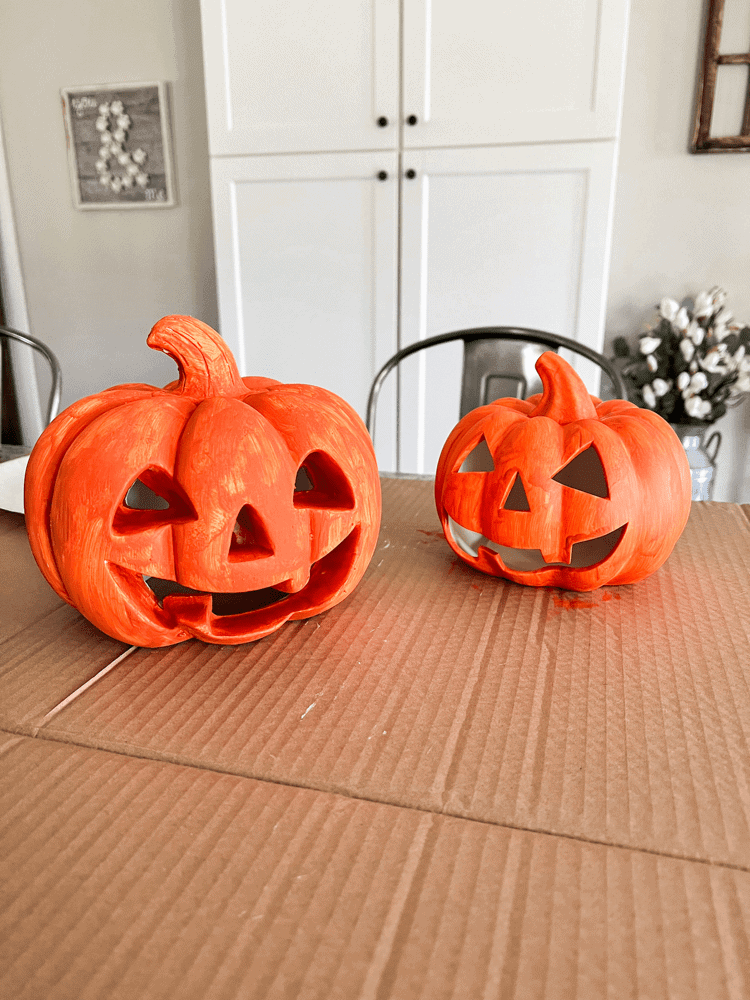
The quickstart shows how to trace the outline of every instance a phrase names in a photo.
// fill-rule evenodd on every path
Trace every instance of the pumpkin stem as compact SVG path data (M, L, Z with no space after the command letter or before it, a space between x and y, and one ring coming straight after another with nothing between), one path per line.
M209 398L215 396L238 396L247 394L247 390L241 379L233 356L226 343L216 331L200 321L189 316L174 315L164 317L155 324L146 340L149 347L166 353L177 363L179 370L179 381L172 391L177 394L193 398Z
M563 424L583 419L596 419L595 405L583 382L570 364L553 351L546 351L537 361L535 366L543 385L542 398L528 417L547 416L558 423Z

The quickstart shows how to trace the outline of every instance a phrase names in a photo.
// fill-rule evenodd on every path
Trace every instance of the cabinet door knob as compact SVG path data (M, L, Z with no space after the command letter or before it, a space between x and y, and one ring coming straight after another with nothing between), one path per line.
M407 179L414 179L416 176L416 172L415 170L410 168L411 169L406 170L405 175Z
M381 181L385 181L388 177L388 173L384 170L380 170L377 175L377 178Z
M380 116L377 120L377 125L380 127L386 127L388 124L388 118L384 116Z
M406 118L406 122L409 126L413 126L417 124L418 120L417 116L412 114Z

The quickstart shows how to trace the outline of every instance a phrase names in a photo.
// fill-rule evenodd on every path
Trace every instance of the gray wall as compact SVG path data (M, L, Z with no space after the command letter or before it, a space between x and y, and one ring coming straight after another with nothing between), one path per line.
M145 347L145 336L155 320L166 313L185 312L217 325L198 0L135 0L125 5L108 0L37 0L32 4L0 0L0 100L31 327L60 356L66 379L64 403L122 380L163 383L173 377L173 364ZM750 321L750 203L747 154L693 155L687 153L704 10L703 0L632 0L629 44L607 320L607 342L618 334L635 335L663 295L681 297L718 283L726 289L736 317ZM151 80L171 80L179 207L161 211L78 212L72 207L58 90L65 85ZM750 501L750 405L719 422L725 435L716 499Z
M750 157L747 153L697 154L688 153L704 13L704 0L632 0L606 328L608 344L616 335L635 336L653 315L653 307L665 294L678 299L718 284L726 290L734 317L750 324ZM724 434L715 499L750 502L750 404L731 412L716 425ZM749 29L737 46L746 50L750 42ZM742 5L750 22L750 4Z
M217 325L199 10L199 0L130 0L126 5L109 0L40 0L31 3L0 0L0 101L9 175L31 332L49 344L61 362L65 379L63 404L120 382L141 381L162 385L175 376L176 368L168 358L147 348L144 341L154 321L169 313L187 313ZM172 209L79 211L73 208L59 90L66 86L159 80L170 80L178 206Z

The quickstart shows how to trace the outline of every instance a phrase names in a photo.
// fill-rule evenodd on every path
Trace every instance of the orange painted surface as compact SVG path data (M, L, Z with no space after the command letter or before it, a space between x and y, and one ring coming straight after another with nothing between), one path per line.
M577 591L591 591L603 585L634 583L654 572L667 559L687 521L691 500L691 483L688 462L680 442L667 422L652 412L620 400L603 402L590 395L574 369L552 351L541 356L537 364L544 392L526 400L502 399L468 413L455 427L443 447L436 474L435 501L447 541L463 561L484 572L534 586L552 586ZM483 438L494 464L494 471L458 471ZM576 480L571 471L585 452L600 475ZM477 553L473 554L455 538L456 526L474 533ZM586 564L584 554L606 538L612 538L610 551ZM539 563L530 569L519 568L512 559L519 552ZM574 559L575 545L581 545L579 560Z
M316 615L343 600L360 581L375 548L381 515L380 486L373 446L361 419L345 401L324 389L307 385L286 385L267 378L241 378L229 348L215 331L189 316L168 316L156 323L148 339L149 346L169 354L179 365L180 378L162 389L141 384L118 386L74 403L45 430L29 459L25 487L26 524L34 557L53 589L101 630L125 642L154 648L196 637L210 643L233 644L255 640L276 630L286 621ZM157 509L133 502L131 488L137 480L159 501Z

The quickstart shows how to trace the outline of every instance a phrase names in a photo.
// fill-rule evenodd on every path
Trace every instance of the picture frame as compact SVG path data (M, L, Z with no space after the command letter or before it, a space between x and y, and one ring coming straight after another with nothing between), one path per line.
M177 205L170 132L168 90L166 81L140 83L104 84L63 88L61 92L72 193L75 207L81 210L167 208Z

